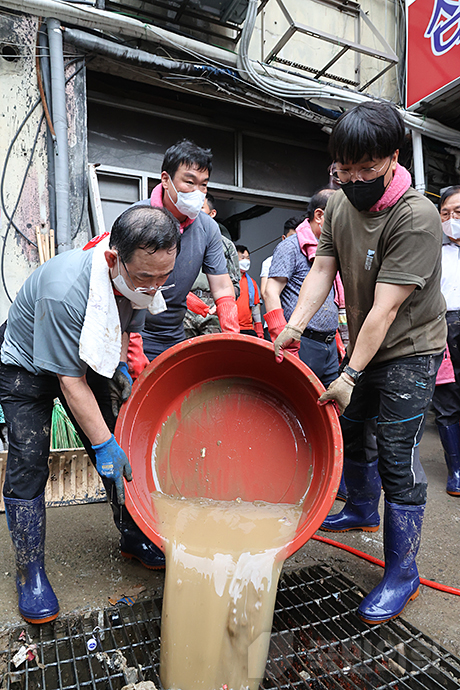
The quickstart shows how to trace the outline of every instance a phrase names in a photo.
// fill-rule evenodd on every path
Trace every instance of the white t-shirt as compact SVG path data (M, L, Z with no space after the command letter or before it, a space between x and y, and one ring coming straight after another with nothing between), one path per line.
M453 243L443 244L442 250L442 267L441 290L445 298L448 311L460 310L460 247Z
M274 256L270 256L262 262L260 276L261 278L264 277L268 278L271 264L273 257Z

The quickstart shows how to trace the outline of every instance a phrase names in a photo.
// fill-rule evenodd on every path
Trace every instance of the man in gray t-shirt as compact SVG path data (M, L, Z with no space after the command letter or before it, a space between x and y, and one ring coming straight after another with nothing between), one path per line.
M10 309L8 320L0 329L0 400L8 427L9 447L3 495L9 528L16 552L19 611L28 622L41 623L55 619L59 611L59 604L44 570L45 511L44 491L49 472L50 429L54 398L59 397L75 425L89 455L102 479L112 506L115 522L121 534L120 546L123 555L140 560L147 567L164 567L164 556L142 533L124 508L122 520L120 506L124 503L123 477L131 481L131 469L127 458L113 435L119 403L129 396L132 382L126 360L129 334L142 328L146 308L157 303L158 290L172 272L180 239L178 223L166 210L148 208L130 208L115 221L110 237L96 238L85 247L60 254L46 262L27 279Z
M183 321L186 311L186 299L201 268L206 276L211 294L215 304L222 332L239 333L239 329L234 289L227 270L219 227L202 209L212 168L212 155L210 149L204 149L187 140L183 140L172 146L166 151L162 165L161 182L153 190L150 198L137 203L167 208L181 224L181 247L174 270L166 284L172 287L165 292L167 311L157 315L148 315L142 335L145 355L151 360L173 345L185 340Z

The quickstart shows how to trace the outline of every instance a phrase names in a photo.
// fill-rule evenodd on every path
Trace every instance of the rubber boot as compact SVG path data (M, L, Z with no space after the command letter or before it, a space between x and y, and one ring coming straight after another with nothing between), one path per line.
M364 621L371 624L385 622L399 615L404 609L407 604L418 596L420 581L415 559L419 548L423 518L425 506L402 505L385 502L384 531L384 543L385 565L384 575L382 580L361 603L358 609L358 615Z
M337 514L328 516L321 525L321 530L339 532L354 530L360 530L370 532L374 532L378 530L380 522L378 508L381 489L381 484L377 460L371 463L360 463L344 458L344 475L348 492L348 498L342 511Z
M336 498L336 500L340 500L346 502L348 495L347 488L345 482L344 476L344 472L342 471L341 479L337 493Z
M44 549L46 525L45 518L45 503L44 493L32 500L15 499L4 497L5 510L8 526L16 553L16 564L17 572L16 583L18 594L18 603L20 615L28 622L37 624L52 621L58 616L59 610L58 601L45 573L44 562Z
M137 525L125 507L119 505L114 487L114 483L109 480L102 478L112 509L115 524L120 533L120 550L123 557L130 559L136 559L146 568L155 570L165 568L165 557L163 553L152 541L148 539Z
M448 471L448 476L446 488L447 493L454 496L460 496L460 424L453 424L455 425L445 426L438 425L439 435L443 446L446 464Z

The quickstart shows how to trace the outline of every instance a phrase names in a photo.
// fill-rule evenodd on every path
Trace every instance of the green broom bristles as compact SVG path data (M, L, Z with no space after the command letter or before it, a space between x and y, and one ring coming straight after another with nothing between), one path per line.
M60 401L56 398L53 406L51 430L51 450L60 450L78 448L82 448L83 445L73 425Z

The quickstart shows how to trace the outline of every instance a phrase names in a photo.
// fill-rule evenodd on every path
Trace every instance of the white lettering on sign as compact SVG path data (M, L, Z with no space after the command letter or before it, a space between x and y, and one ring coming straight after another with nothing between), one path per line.
M439 56L443 55L456 45L460 44L460 0L434 0L432 15L424 36L431 39L431 48L434 55Z

